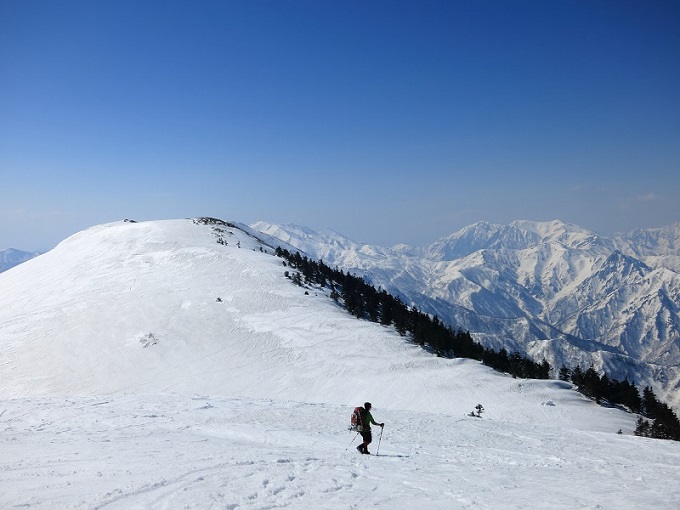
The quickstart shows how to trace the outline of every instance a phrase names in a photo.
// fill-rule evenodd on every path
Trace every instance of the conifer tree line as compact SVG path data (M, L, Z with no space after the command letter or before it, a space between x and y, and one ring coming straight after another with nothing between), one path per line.
M578 367L572 370L563 365L559 372L559 378L566 381L570 381L576 385L580 392L593 399L599 404L622 405L628 408L631 412L642 415L648 419L639 416L635 431L636 435L654 438L680 440L680 421L675 413L664 403L658 401L651 387L645 387L641 394L636 386L627 379L620 381L609 377L605 374L600 376L592 365L585 371Z
M294 272L286 271L286 276L301 286L314 284L331 290L331 297L354 316L395 328L402 335L409 334L415 343L434 352L437 356L450 358L457 357L475 359L494 369L521 378L550 379L551 366L545 359L539 364L517 352L510 354L504 349L497 351L485 347L473 340L469 332L453 329L445 324L436 316L432 317L420 311L415 307L410 308L398 298L381 289L376 289L363 279L337 269L332 269L321 261L315 261L299 253L277 248L276 252ZM644 415L638 419L635 435L647 437L680 440L680 422L674 413L666 404L659 402L650 387L645 387L641 395L636 386L627 379L619 381L606 375L600 376L592 366L585 371L578 367L572 370L563 365L559 372L559 378L574 383L580 392L593 399L600 405L623 405L634 413Z
M422 312L415 307L410 308L397 297L393 296L382 289L376 289L363 279L337 269L332 269L321 261L316 261L281 248L276 248L276 254L285 260L290 268L295 269L294 273L286 270L286 275L299 285L309 285L314 284L331 290L331 297L337 302L343 305L348 312L358 318L365 319L387 326L392 326L402 335L409 334L415 343L434 352L437 356L450 358L457 357L473 359L480 361L492 368L521 378L549 379L551 366L544 360L539 364L517 352L509 354L504 348L497 352L474 341L469 333L459 329L455 330L445 324L436 316L432 317Z

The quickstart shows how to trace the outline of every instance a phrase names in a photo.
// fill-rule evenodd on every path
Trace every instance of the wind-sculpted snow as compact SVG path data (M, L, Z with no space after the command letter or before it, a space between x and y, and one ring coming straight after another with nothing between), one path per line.
M350 316L320 288L295 286L283 273L292 270L271 253L276 241L239 224L203 219L101 225L76 234L45 255L0 274L0 508L64 509L205 508L233 509L374 507L399 510L415 508L546 509L601 508L671 508L680 498L680 444L634 437L635 415L600 407L560 381L514 379L471 360L438 358L388 328ZM357 437L346 429L353 406L373 401L375 419L386 424L382 438L376 427L370 457L356 453ZM481 403L482 416L470 416Z
M641 386L651 385L663 400L680 410L680 224L606 238L586 229L558 221L548 222L516 221L506 226L480 222L427 246L389 249L363 246L348 240L327 244L323 236L306 229L304 240L296 239L295 227L259 223L253 227L276 236L283 235L289 243L316 258L322 255L325 262L363 276L425 312L435 314L454 326L471 332L476 339L496 348L517 349L539 359L544 357L557 368L564 363L571 367L592 365L618 379L629 378ZM368 250L383 256L363 257Z

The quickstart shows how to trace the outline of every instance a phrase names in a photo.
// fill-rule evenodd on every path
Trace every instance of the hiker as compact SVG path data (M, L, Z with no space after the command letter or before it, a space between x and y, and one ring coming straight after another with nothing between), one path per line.
M370 454L367 448L372 441L371 423L384 428L384 423L379 423L374 420L370 412L372 406L370 402L366 402L364 405L364 411L361 418L361 422L362 428L360 429L360 433L364 441L364 442L357 447L358 451L363 454Z

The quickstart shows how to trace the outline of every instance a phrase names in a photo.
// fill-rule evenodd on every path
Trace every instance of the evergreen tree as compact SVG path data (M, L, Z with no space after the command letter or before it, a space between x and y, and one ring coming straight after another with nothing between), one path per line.
M646 386L643 391L642 401L643 413L646 416L650 418L655 418L657 413L657 408L660 406L653 391L651 387Z
M646 419L645 421L642 417L638 417L634 434L638 436L646 437L650 437L650 433L651 429L650 424Z
M563 381L569 381L571 377L571 370L568 368L563 364L559 372L559 379Z

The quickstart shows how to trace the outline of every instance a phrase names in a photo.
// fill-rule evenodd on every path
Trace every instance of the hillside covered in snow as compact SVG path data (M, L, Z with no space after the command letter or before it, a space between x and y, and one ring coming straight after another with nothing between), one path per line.
M414 247L403 245L387 248L360 244L332 231L317 231L293 225L254 224L253 228L283 240L315 258L360 276L428 313L436 315L453 326L469 331L485 345L526 353L538 360L545 358L555 367L593 367L621 380L628 378L641 386L650 385L661 398L678 409L680 405L680 278L678 262L680 255L680 223L661 229L640 230L607 239L587 229L558 221L546 222L516 221L509 225L477 223L426 246Z
M680 499L680 443L632 436L636 417L621 410L597 406L562 381L514 379L471 360L438 358L390 328L349 316L321 287L295 285L284 275L286 268L274 252L277 240L241 224L202 220L172 220L139 223L121 222L94 227L68 238L49 252L0 274L0 451L0 508L351 508L359 505L386 508L570 509L575 508L673 508ZM375 429L371 457L356 453L356 436L346 430L352 407L371 400L376 419L387 423L382 435ZM481 417L469 416L479 403L484 407Z

